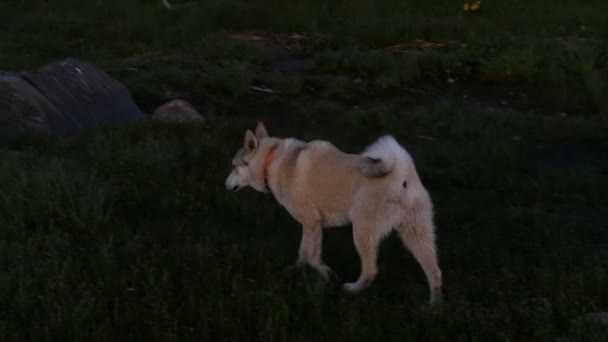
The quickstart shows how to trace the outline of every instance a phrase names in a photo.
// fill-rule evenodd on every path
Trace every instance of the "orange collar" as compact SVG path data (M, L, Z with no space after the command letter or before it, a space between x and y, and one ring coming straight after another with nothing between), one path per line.
M263 171L264 173L264 180L266 188L270 190L270 188L268 182L268 170L274 158L274 154L277 147L278 146L273 146L266 157Z

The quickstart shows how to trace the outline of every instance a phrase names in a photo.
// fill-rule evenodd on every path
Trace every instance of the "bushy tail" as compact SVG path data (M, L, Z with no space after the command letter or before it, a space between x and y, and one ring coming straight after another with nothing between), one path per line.
M388 135L380 138L363 152L359 161L358 168L361 173L368 177L376 178L385 176L393 170L398 160L404 153L403 149L392 136Z

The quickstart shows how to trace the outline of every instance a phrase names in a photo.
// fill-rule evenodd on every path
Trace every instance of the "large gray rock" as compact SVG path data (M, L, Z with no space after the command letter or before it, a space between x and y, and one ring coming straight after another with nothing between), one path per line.
M0 73L0 136L7 135L15 135L28 132L46 135L51 134L49 125L47 112L52 111L56 111L52 103L31 84L17 74L5 73Z
M16 73L0 72L0 136L29 133L64 136L74 134L91 125L104 122L130 122L145 118L144 114L133 101L128 89L120 82L112 78L103 71L91 65L72 58L47 65L35 72Z

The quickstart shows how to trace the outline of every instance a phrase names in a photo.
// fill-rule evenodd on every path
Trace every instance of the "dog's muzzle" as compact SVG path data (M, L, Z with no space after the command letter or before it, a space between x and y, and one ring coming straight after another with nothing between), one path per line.
M230 191L235 192L239 191L241 188L241 187L237 185L233 185L233 186L227 184L226 187L226 189Z

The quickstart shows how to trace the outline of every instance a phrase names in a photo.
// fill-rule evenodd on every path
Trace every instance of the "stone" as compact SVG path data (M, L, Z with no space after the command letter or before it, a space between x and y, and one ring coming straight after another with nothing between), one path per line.
M47 135L52 134L49 127L48 116L49 112L57 112L56 108L36 89L28 82L17 74L11 73L0 73L0 136L11 136L26 133L31 133L39 135Z
M28 133L62 136L77 134L86 128L98 123L118 123L131 122L143 119L145 115L134 102L126 86L111 77L103 71L91 65L73 58L69 58L62 61L49 64L34 72L13 73L9 72L0 72L0 136Z
M203 123L205 119L191 104L186 101L181 99L177 99L168 102L162 105L155 110L151 117L152 120L175 123Z

